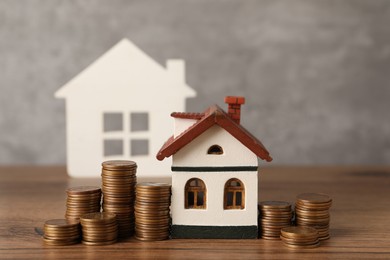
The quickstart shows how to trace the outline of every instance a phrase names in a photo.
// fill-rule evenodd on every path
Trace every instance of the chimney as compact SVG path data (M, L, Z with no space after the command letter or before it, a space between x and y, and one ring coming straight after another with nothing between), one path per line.
M228 105L228 115L238 124L240 124L240 119L241 105L245 103L245 99L244 97L232 96L229 96L225 97L225 103L229 104Z
M185 64L184 60L176 59L170 59L172 60L167 60L166 64L168 73L170 73L174 78L180 82L184 83L185 81Z

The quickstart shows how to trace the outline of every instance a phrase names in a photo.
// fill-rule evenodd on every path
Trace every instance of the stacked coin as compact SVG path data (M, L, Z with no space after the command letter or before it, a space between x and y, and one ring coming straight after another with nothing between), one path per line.
M66 205L67 207L65 217L68 219L78 220L81 216L87 213L96 212L100 212L101 194L101 190L99 187L89 186L81 186L77 187L69 188L66 190L67 194L67 200Z
M265 239L276 240L280 240L280 230L285 227L291 226L292 211L290 203L281 201L265 201L259 203L260 216L261 228L261 237Z
M137 239L145 241L165 240L169 238L170 216L169 212L171 191L171 187L169 184L161 183L141 183L136 185L135 223L135 235Z
M319 237L318 232L316 229L309 227L302 227L293 226L289 227L286 227L281 229L281 233L280 237L286 246L290 247L291 248L311 248L318 247L319 245Z
M297 196L296 204L295 206L296 222L298 226L307 226L311 227L316 228L319 234L319 239L322 240L329 239L329 229L330 217L329 210L332 204L332 200L329 196L325 194L315 193L304 193Z
M115 160L111 161L106 161L102 163L102 175L103 207L103 211L113 213L117 216L119 231L119 238L125 238L134 234L134 206L135 196L136 174L136 170L137 166L135 162L122 160Z
M116 219L116 215L112 213L102 212L95 213L91 213L83 215L80 219L82 230L82 243L88 245L106 245L114 243L117 241L118 231L118 227Z
M44 227L44 240L45 244L50 245L58 246L69 245L75 244L80 242L81 233L80 230L80 226L78 221L74 221L63 219L53 219L45 222Z

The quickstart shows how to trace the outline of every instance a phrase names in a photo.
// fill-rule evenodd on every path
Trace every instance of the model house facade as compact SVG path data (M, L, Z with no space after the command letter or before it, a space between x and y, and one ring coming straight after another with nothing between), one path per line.
M136 161L140 173L144 176L166 176L170 174L170 163L160 164L156 161L154 156L164 141L164 136L171 134L172 126L164 119L174 110L185 108L186 99L196 96L196 92L185 83L185 73L184 60L168 60L165 67L158 63L127 39L123 39L68 83L57 91L55 97L66 99L67 149L67 169L70 176L77 177L95 177L100 175L100 163L105 160L116 159L128 159Z
M210 107L203 113L171 113L175 120L175 131L173 136L166 142L157 155L159 161L172 155L172 200L171 204L172 224L172 238L257 238L258 234L257 220L258 216L257 202L258 198L258 157L267 161L272 160L268 152L258 139L253 136L240 125L240 106L245 102L243 97L228 97L224 100L229 104L228 114L217 106Z

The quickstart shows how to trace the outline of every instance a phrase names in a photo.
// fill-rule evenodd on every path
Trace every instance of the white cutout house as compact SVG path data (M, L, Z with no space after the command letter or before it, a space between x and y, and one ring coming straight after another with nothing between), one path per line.
M169 162L162 165L156 161L154 156L172 130L171 124L165 120L171 111L184 110L186 99L196 96L195 91L185 83L185 65L183 60L167 60L166 67L162 66L127 39L123 39L55 93L55 97L66 99L67 164L68 175L75 177L95 177L100 175L102 161L113 159L124 159L137 161L138 169L138 174L142 176L166 176L170 175Z
M246 130L240 123L241 106L246 100L242 97L226 97L225 102L229 104L227 113L215 105L210 107L202 113L171 113L175 121L175 132L162 147L157 155L157 160L163 160L168 157L172 156L172 186L171 209L172 222L171 233L172 238L258 238L258 158L270 162L272 158L267 150L260 141Z

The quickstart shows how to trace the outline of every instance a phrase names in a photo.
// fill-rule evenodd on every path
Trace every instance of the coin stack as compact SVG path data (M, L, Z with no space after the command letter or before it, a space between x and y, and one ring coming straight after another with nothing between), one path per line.
M264 201L259 203L260 216L261 228L261 237L265 239L274 240L280 240L280 230L285 227L291 226L292 211L290 203L281 201Z
M117 241L118 231L118 227L116 219L116 215L112 213L102 212L95 213L91 213L83 215L80 219L82 230L82 243L88 245L106 245L114 243Z
M83 215L87 213L96 212L100 212L101 194L101 190L99 187L89 186L81 186L77 187L73 187L66 190L67 194L67 200L66 205L67 207L65 217L71 220L77 220Z
M169 238L170 216L169 211L171 191L171 187L169 184L161 183L141 183L136 185L135 223L135 237L140 240L149 241L164 240Z
M301 248L311 248L318 247L320 243L319 242L319 235L317 230L313 228L309 227L302 227L292 226L290 227L286 227L281 229L281 233L280 238L281 238L283 242L287 247L300 249Z
M44 240L45 244L49 245L60 246L70 245L74 244L79 243L81 235L79 221L74 221L63 219L53 219L45 222L44 227Z
M325 240L330 238L329 230L330 217L329 210L332 203L332 199L328 195L319 193L304 193L297 196L295 208L296 220L297 226L307 226L315 228L318 231L320 240Z
M117 216L119 231L118 237L125 238L134 234L134 206L135 196L136 174L136 170L137 166L135 162L122 160L113 160L111 161L106 161L102 163L102 175L103 207L103 211L113 213Z

